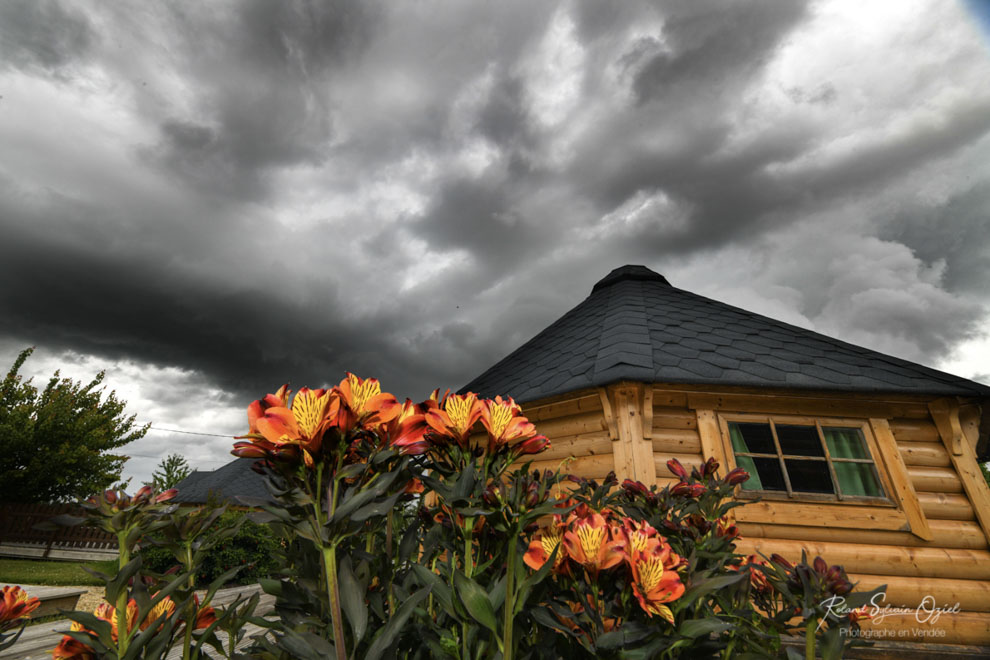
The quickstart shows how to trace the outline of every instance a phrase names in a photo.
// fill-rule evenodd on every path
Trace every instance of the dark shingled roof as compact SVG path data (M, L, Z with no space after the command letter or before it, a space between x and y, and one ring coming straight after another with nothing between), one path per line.
M990 387L803 329L673 287L664 277L643 266L627 265L614 270L595 285L590 296L538 335L466 385L461 391L473 391L482 396L508 395L524 402L624 380L645 382L808 389L872 393L893 393L956 396L990 396Z
M245 458L238 458L214 471L195 471L177 485L178 492L173 501L180 503L191 503L200 504L205 503L210 492L222 500L228 500L237 505L237 497L244 496L271 500L262 477L250 468L257 459Z

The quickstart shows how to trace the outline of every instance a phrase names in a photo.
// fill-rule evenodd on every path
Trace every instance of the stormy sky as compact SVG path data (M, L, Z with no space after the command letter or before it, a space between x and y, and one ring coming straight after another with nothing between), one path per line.
M685 289L959 375L990 382L990 15L986 0L864 3L790 0L621 2L230 2L124 3L17 0L0 4L0 360L5 368L26 345L38 348L25 370L40 382L53 371L85 380L101 370L138 419L158 427L132 446L125 475L146 480L161 456L177 451L202 470L228 461L229 439L156 430L233 434L243 431L246 403L286 382L316 386L339 381L345 370L379 377L398 396L420 398L435 387L459 387L584 299L599 278L623 263L645 264Z

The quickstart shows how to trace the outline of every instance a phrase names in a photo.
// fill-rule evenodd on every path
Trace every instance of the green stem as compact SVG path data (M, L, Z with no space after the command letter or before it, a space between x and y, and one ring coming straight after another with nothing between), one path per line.
M337 576L337 563L335 546L323 547L323 555L327 578L327 588L330 601L331 618L334 640L334 646L338 660L347 660L347 657L340 604L339 588Z
M502 644L503 660L513 660L514 655L513 634L513 628L515 604L515 565L518 533L512 533L509 542L507 565L506 587L504 623Z
M815 660L815 636L817 625L817 620L813 617L808 620L805 633L806 637L806 647L805 654L806 660Z
M466 577L471 578L473 573L473 518L465 517L464 535L465 539L464 554L464 570ZM462 625L462 658L466 659L470 658L468 643L468 635L470 628L469 623L465 622Z
M189 574L187 585L189 592L186 608L183 645L183 659L191 658L191 653L192 631L196 615L193 597L195 575L193 571L192 548L191 549L192 541L190 540L185 542L185 566L186 570Z
M116 622L118 641L118 657L123 657L128 647L129 639L127 608L129 591L125 583L118 595L116 605ZM130 561L130 550L126 544L129 529L117 533L119 553L118 564L120 572Z
M395 573L396 567L392 565L393 549L393 518L394 514L392 510L389 510L386 519L386 529L385 552L389 566L389 575L387 587L387 591L390 613L395 613L396 609L396 599L393 590L393 584L392 577Z

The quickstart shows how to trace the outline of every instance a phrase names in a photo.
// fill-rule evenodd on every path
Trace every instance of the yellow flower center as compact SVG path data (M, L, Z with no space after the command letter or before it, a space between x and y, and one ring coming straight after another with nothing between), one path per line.
M630 536L630 540L631 550L636 551L645 551L649 537L643 530L635 530Z
M292 411L297 425L304 436L311 438L315 435L323 421L324 403L329 396L329 392L319 397L311 390L304 393L298 393L293 402Z
M652 591L660 582L664 573L663 561L658 557L651 557L644 560L637 561L637 570L638 568L640 586L645 593Z
M541 542L542 548L546 555L549 557L560 544L562 535L560 530L551 528L544 528L541 535ZM555 563L559 563L562 559L562 554L558 554Z
M373 397L381 393L381 385L377 380L373 379L366 380L362 383L358 377L350 373L348 376L351 392L352 402L354 408L354 412L359 413L364 412L364 408L367 402Z
M494 405L491 411L490 425L492 434L496 437L500 437L513 417L512 411L509 406L503 405Z
M445 406L445 411L456 429L462 432L467 430L469 420L474 403L474 397L470 396L458 397L452 396L447 399Z
M596 528L589 525L579 525L577 531L577 535L581 545L581 548L587 559L592 560L598 557L600 550L605 538L606 530L604 526Z

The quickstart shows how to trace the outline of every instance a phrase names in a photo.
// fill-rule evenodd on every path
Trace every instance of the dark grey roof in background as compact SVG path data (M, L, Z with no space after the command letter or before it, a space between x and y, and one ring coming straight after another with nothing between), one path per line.
M524 402L624 380L643 382L810 389L852 392L977 396L990 396L990 387L816 333L673 287L660 275L642 266L626 265L613 271L595 285L590 296L538 335L466 385L461 391L473 391L483 396L507 395Z
M177 485L178 493L173 501L180 503L205 503L210 493L223 500L228 500L237 505L236 497L243 496L270 499L262 477L250 468L257 459L245 458L238 458L214 471L195 471Z

